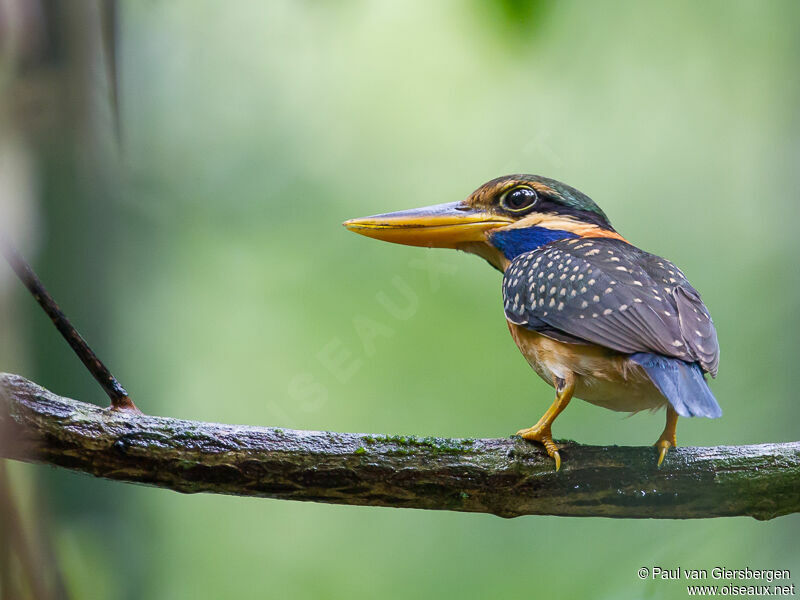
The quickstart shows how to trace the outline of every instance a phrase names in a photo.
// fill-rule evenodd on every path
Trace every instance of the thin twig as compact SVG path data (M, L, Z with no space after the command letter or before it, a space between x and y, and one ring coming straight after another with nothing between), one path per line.
M562 448L563 467L557 473L543 449L521 439L446 439L304 431L204 423L110 411L57 396L17 375L0 375L0 425L6 420L15 440L1 449L8 458L51 464L114 480L143 483L187 493L204 492L343 504L490 513L505 517L535 514L629 518L698 518L748 515L762 520L800 511L800 442L746 446L671 449L661 468L656 467L657 455L653 447L598 447L565 443Z
M131 399L125 389L117 380L102 361L96 355L62 311L56 302L46 289L34 271L9 240L0 233L0 249L14 272L30 292L49 317L58 330L95 379L102 387L110 399L112 408L116 410L129 410L140 412Z

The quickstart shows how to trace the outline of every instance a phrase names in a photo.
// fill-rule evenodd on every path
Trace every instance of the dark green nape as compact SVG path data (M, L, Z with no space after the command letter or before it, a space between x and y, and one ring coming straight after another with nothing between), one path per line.
M538 181L550 187L559 193L562 199L562 203L570 208L577 210L591 212L595 213L601 216L604 220L608 222L608 217L604 212L590 197L578 190L566 184L556 180L545 177L534 175L521 176L523 177L530 178L531 181Z

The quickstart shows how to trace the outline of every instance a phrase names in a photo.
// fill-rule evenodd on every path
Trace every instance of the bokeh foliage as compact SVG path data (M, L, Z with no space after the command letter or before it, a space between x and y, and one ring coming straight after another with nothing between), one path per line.
M82 201L72 185L70 147L57 147L46 156L41 269L80 324L107 314L99 337L118 375L144 411L196 419L314 429L456 436L504 436L535 422L553 395L524 362L507 333L500 304L500 276L474 256L384 245L348 233L339 225L345 218L462 198L487 179L509 172L532 172L560 179L593 196L626 238L679 264L712 310L722 347L721 373L712 386L726 414L719 421L680 420L678 442L688 446L797 440L798 280L796 227L800 186L800 12L793 2L548 3L507 0L490 9L478 2L123 2L120 8L120 105L125 147L111 194L98 213ZM190 496L105 482L35 467L21 469L47 480L59 555L77 597L195 598L200 597L517 597L668 598L685 596L679 584L639 581L639 566L799 568L797 515L766 523L742 519L677 522L525 518L507 521L488 516L313 505L224 497ZM650 444L660 434L664 414L625 417L576 401L556 423L555 435L587 443ZM59 394L98 397L90 383L64 374L80 368L32 309L28 320L36 324L30 371ZM104 264L101 286L88 270L100 251ZM386 296L405 311L386 311ZM337 368L329 357L350 354Z

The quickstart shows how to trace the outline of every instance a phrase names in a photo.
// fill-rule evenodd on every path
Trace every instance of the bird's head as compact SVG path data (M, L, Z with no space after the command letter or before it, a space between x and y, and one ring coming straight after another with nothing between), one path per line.
M452 248L478 254L499 270L504 270L513 258L549 242L560 239L578 237L609 237L623 239L613 228L605 214L590 198L579 191L558 181L535 175L510 175L490 180L462 201L348 220L344 224L349 230L376 239L413 246Z

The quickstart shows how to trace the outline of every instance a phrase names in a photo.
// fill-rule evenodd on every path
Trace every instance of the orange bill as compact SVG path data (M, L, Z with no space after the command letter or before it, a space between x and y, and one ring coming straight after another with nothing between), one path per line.
M486 241L486 233L499 227L506 226L513 222L510 218L471 208L460 201L408 210L348 220L343 224L347 229L368 237L395 243L414 246L448 248L456 248L466 243Z

